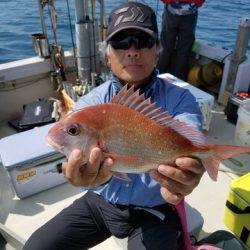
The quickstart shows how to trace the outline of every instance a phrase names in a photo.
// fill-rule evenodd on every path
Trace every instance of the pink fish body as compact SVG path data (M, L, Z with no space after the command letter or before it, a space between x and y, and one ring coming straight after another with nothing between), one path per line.
M225 145L210 145L204 144L204 137L202 133L180 121L172 119L172 117L158 108L147 99L145 100L143 95L139 95L139 91L134 92L133 86L128 89L126 85L116 96L111 99L109 103L92 106L76 111L66 116L54 125L47 134L47 141L52 147L68 156L73 149L80 148L84 150L86 157L83 162L87 162L90 151L93 147L98 146L102 149L105 157L111 157L114 161L113 171L120 173L142 173L154 169L160 164L170 164L174 162L177 157L188 156L197 158L201 160L208 173L213 180L217 179L218 170L221 160L244 153L250 152L250 147L245 147Z

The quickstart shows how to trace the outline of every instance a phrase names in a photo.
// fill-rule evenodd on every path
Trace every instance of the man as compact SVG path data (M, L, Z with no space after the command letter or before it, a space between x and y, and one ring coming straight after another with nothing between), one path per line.
M26 244L24 249L38 250L43 249L87 249L96 245L113 235L119 238L128 237L128 249L134 250L149 249L177 249L177 244L181 230L179 217L175 209L171 204L177 204L197 186L203 173L203 168L197 160L185 157L177 159L174 166L161 165L152 174L129 174L130 182L124 181L111 176L111 169L114 161L110 158L102 162L102 153L100 148L94 148L91 152L88 163L82 166L84 151L74 150L67 161L63 165L63 172L66 178L75 186L81 186L95 191L90 191L56 216L33 234ZM139 3L128 2L115 8L110 15L107 33L107 62L111 71L110 80L99 86L83 97L76 103L75 110L91 105L108 102L125 84L132 85L138 88L161 107L180 119L184 120L195 127L201 127L201 114L193 96L188 91L165 82L158 77L155 69L159 48L156 16L150 7Z
M192 47L195 40L195 31L197 22L198 12L198 8L201 7L205 0L182 0L178 1L174 0L162 0L165 4L164 11L162 17L162 22L161 41L163 49L158 63L158 68L160 73L169 72L181 79L185 81L187 79L188 69L188 63Z

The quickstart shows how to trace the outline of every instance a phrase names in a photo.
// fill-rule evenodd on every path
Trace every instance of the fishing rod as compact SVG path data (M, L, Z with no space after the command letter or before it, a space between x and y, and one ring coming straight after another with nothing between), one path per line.
M78 66L76 56L76 50L73 34L72 24L70 11L69 4L69 0L66 0L67 6L68 17L69 25L70 30L71 40L73 51L74 60L76 71L76 80L78 83L79 79Z

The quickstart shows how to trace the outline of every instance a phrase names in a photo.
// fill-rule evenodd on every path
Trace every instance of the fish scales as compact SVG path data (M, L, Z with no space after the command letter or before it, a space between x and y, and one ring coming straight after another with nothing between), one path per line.
M102 113L101 109L106 109L105 126L100 131L101 137L100 137L105 149L109 152L125 156L138 157L142 157L145 159L158 163L162 163L173 160L172 156L175 152L176 148L176 140L183 144L184 142L189 143L189 141L185 138L174 131L166 131L166 128L147 117L127 107L114 104L105 104L99 106L100 112ZM117 141L122 142L118 147ZM174 136L169 136L169 134L174 134ZM169 130L173 130L170 127Z

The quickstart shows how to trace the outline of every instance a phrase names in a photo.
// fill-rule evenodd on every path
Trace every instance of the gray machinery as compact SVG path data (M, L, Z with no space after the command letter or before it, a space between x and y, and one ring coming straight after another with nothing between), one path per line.
M98 21L95 17L95 11L96 7L95 4L95 0L91 0L91 18L89 12L89 8L90 8L88 0L75 0L76 20L75 26L76 34L76 53L78 69L79 80L81 85L86 86L94 87L95 84L93 74L100 73L100 63L99 46L99 42L104 39L105 33L105 21L104 2L103 0L99 0L100 8L100 24L99 26Z
M204 58L218 62L223 65L223 72L222 79L219 91L218 103L226 105L229 97L239 91L243 91L248 92L250 87L250 81L249 77L250 67L250 55L247 56L247 49L250 37L250 19L242 18L239 23L237 37L235 47L233 51L226 48L205 44L200 44L196 51L196 54Z
M227 103L229 96L238 92L239 91L243 91L248 92L250 87L249 70L250 72L250 56L247 57L247 48L249 43L250 37L250 19L242 18L239 23L237 36L235 48L233 52L227 60L225 60L224 72L222 81L220 89L219 97L218 101L223 104Z

